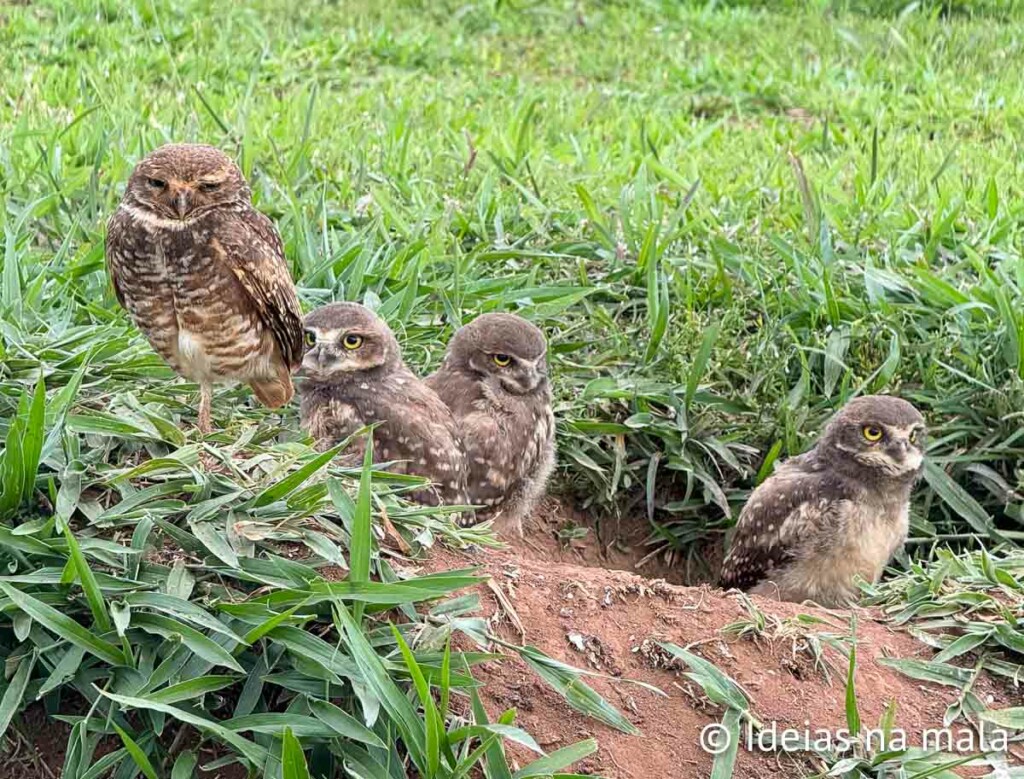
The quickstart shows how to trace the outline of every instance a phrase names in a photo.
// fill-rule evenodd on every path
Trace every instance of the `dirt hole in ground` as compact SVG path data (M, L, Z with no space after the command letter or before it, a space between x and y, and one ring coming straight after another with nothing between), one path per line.
M723 557L722 541L706 540L694 553L688 554L675 548L665 539L657 537L646 517L635 512L618 517L600 517L576 507L566 500L548 498L540 505L532 518L524 523L524 539L510 539L511 544L533 559L557 563L573 563L580 566L632 572L649 579L660 579L673 584L691 586L713 583L717 577Z
M709 585L680 586L687 573L674 570L663 556L649 557L646 523L622 523L619 536L577 532L581 528L595 529L577 512L549 500L527 526L524 539L513 539L505 549L459 552L435 547L419 569L426 572L478 565L490 580L478 587L482 615L506 642L533 645L557 660L597 674L586 681L640 731L630 736L576 712L513 652L492 646L507 657L474 670L491 717L513 708L518 721L548 753L586 738L596 738L600 749L575 770L614 779L710 777L714 757L700 744L703 729L722 720L723 713L661 645L667 643L688 647L744 687L759 722L778 731L829 731L837 741L846 725L846 656L843 650L850 638L853 612L782 603L723 592ZM912 636L892 629L876 610L856 609L858 658L855 687L864 727L877 729L890 702L896 702L896 724L911 745L920 745L923 732L942 727L947 706L955 701L959 690L915 681L883 663L890 658L930 659L934 652ZM752 732L751 749L741 746L734 775L738 779L810 776L831 768L814 756L761 751ZM993 709L1015 704L1004 686L985 677L973 690ZM509 751L521 766L535 757L515 746ZM983 776L988 770L959 769L963 776ZM761 630L750 632L755 613L763 622ZM461 649L477 649L460 637Z

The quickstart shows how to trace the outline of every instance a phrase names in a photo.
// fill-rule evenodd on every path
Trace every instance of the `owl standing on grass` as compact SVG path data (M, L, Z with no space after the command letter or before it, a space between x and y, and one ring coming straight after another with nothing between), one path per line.
M543 495L555 463L555 429L547 364L547 345L542 331L517 315L484 314L454 333L440 369L425 381L453 411L467 459L467 493L470 504L486 506L481 518L493 518L499 528L511 529L522 536L522 521Z
M911 489L922 471L926 431L923 417L910 403L889 396L865 396L850 401L829 423L815 448L783 463L753 493L741 512L722 571L721 585L793 602L812 601L827 607L849 605L859 599L858 579L876 583L889 559L906 542Z
M106 257L116 296L154 348L176 372L200 385L198 428L203 434L211 432L212 385L219 381L247 382L261 403L272 408L285 404L294 395L291 374L302 360L303 340L299 302L284 255L282 241L271 221L252 206L250 190L239 168L223 152L209 146L174 144L158 148L139 163L129 179L122 201L108 223Z
M438 396L406 368L397 341L389 327L370 310L353 302L326 305L310 313L304 321L306 352L300 373L301 425L322 451L334 446L366 426L379 422L373 433L375 462L394 461L393 471L426 477L432 485L411 494L416 501L429 505L465 505L466 461L452 414ZM361 462L363 438L357 439L346 455Z

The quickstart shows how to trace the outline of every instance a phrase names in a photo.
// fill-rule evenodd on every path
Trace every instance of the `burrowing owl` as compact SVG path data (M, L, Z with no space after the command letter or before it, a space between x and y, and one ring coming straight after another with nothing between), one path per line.
M752 494L741 513L723 569L721 584L792 602L813 601L824 606L848 605L858 599L857 577L876 583L888 561L907 539L910 493L923 465L925 429L923 417L910 403L889 396L865 396L851 401L830 421L817 445L809 452L784 462Z
M433 486L413 493L415 500L429 504L465 504L466 461L452 414L438 396L406 368L398 343L390 328L371 311L353 302L327 305L310 313L304 321L306 352L300 371L301 425L322 450L331 447L363 427L378 422L374 432L374 460L396 461L394 471L428 478ZM356 442L349 453L361 455L362 445Z
M123 199L108 223L106 257L117 298L156 351L180 374L200 384L199 430L209 433L213 382L245 381L264 405L277 408L293 396L291 373L302 360L303 341L299 303L277 231L269 219L252 207L250 191L238 167L223 152L208 146L174 144L158 148L139 163L129 179Z
M425 381L454 412L467 459L467 493L470 503L490 507L481 514L522 535L522 520L542 495L555 463L554 421L546 360L547 346L542 331L519 317L507 314L485 314L458 330L452 338L440 369Z

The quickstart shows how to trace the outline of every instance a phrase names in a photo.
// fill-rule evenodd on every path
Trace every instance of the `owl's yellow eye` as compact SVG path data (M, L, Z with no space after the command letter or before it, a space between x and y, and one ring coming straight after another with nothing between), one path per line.
M148 185L153 188L158 190L162 190L166 188L166 182L160 179L154 178L148 178L147 181Z
M511 357L506 354L499 353L491 356L496 365L500 367L507 367L511 362Z
M920 429L915 429L910 432L909 438L909 442L913 445L918 445L920 437Z
M344 347L349 350L355 350L361 347L363 343L363 337L355 334L349 334L344 337L343 342Z
M873 443L879 441L883 436L883 432L878 426L868 425L863 427L862 431L865 439L868 441Z
M200 190L206 193L210 193L216 191L221 186L221 182L207 181L209 182L202 182L199 186Z
M313 347L316 343L317 339L316 335L313 331L307 330L304 333L304 344L308 347Z

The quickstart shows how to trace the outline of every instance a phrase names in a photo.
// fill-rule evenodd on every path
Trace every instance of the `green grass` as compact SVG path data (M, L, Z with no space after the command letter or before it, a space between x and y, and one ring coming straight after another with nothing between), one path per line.
M1013 2L560 2L315 3L73 2L0 5L0 439L6 442L0 478L1 555L8 571L0 632L10 683L0 705L0 723L51 681L50 707L76 699L73 763L84 777L98 733L124 732L122 758L141 749L166 773L172 756L139 725L161 732L169 714L109 700L133 697L185 678L245 674L241 698L192 689L216 720L284 706L299 719L239 736L273 757L285 747L286 776L301 776L294 739L322 758L332 739L310 735L311 677L329 698L341 669L301 665L272 696L261 681L291 650L267 635L312 626L339 641L346 630L341 606L323 599L307 610L315 570L272 555L271 541L302 543L320 563L349 561L358 474L324 467L297 435L293 409L276 416L249 408L239 390L221 390L214 405L219 432L208 448L230 464L224 476L205 472L191 431L196 388L175 383L117 308L103 269L103 227L138 156L166 140L209 141L236 155L253 185L256 201L280 226L304 304L351 298L377 306L398 332L410 364L425 371L437 363L453 327L484 310L514 310L544 326L551 338L562 453L557 487L595 510L650 517L653 543L680 548L699 565L706 541L718 542L745 496L777 458L805 450L831 412L857 391L898 392L922 407L932 427L931 465L912 509L912 553L927 556L936 544L1012 543L1024 523L1024 277L1020 151L1024 12ZM486 532L457 530L445 517L408 508L397 495L409 482L377 473L374 498L410 541L487 542ZM364 600L337 596L372 625L372 645L386 676L406 690L414 677L392 635ZM16 601L19 594L73 613L97 644L87 648ZM219 625L131 604L154 588L200 605ZM455 767L458 749L435 728L421 756ZM187 636L209 656L183 669L167 652ZM398 575L373 548L357 554L389 587ZM388 745L408 712L386 710L377 729ZM411 603L450 596L438 586L401 602L403 619L418 620ZM251 610L226 607L259 586L272 588ZM182 565L153 554L165 540L183 549ZM282 621L254 643L235 640L273 619ZM425 664L437 690L436 641ZM123 660L133 671L111 676L108 665ZM488 745L489 772L503 759Z

